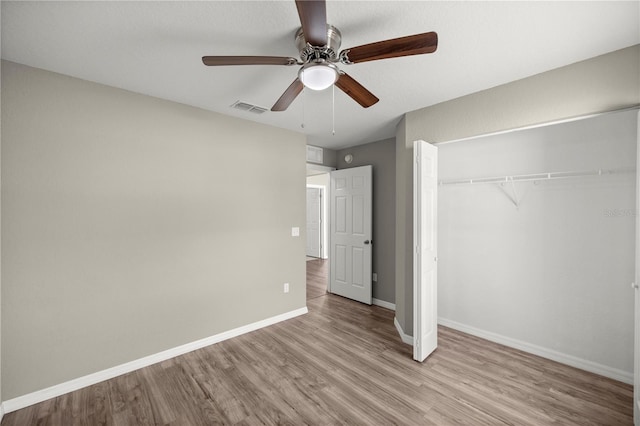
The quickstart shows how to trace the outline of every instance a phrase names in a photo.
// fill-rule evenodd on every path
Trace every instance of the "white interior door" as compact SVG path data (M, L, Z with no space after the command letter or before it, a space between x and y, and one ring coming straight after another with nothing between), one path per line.
M372 248L372 166L363 166L331 172L330 206L330 292L339 295L368 304L372 304L372 272L371 268Z
M413 356L415 360L422 362L437 348L437 186L437 148L424 141L414 141L414 278L413 282L414 296L414 347Z
M307 256L316 257L321 257L321 228L322 224L321 215L321 188L307 187L306 210L306 233L307 237L306 246L306 250Z
M640 215L636 215L636 251L635 282L633 284L635 296L635 321L634 325L635 331L634 370L634 422L635 426L640 426L640 288L639 290L640 282ZM639 111L637 122L637 157L636 178L637 182L636 191L636 203L637 211L640 211L640 113Z

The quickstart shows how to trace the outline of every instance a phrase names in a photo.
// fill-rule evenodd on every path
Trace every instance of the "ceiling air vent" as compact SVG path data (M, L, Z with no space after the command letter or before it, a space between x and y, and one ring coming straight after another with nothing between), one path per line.
M261 114L267 111L267 109L262 107L247 103L246 102L236 101L235 103L231 105L231 109L232 108L256 114Z

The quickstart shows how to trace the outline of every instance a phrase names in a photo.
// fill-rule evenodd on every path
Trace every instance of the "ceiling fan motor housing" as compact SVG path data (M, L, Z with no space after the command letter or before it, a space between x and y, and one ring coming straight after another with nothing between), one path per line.
M332 62L336 62L338 59L338 54L341 43L341 33L337 28L331 25L327 24L327 46L313 46L307 43L301 27L296 33L295 38L296 47L298 48L301 59L304 62L320 59Z

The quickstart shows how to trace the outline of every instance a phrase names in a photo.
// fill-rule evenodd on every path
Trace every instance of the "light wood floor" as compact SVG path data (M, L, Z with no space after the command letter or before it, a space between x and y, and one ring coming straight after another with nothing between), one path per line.
M412 425L632 425L632 387L442 327L439 328L439 347L424 364L411 361L411 348L400 341L393 324L394 312L375 306L367 306L325 293L314 297L310 290L309 314L208 347L6 415L1 426L26 425L181 425L253 424L320 425L342 424L385 425L397 424ZM307 262L309 271L318 276L326 272L326 262Z
M315 259L306 262L307 267L306 271L307 281L307 300L326 295L329 263L327 260Z

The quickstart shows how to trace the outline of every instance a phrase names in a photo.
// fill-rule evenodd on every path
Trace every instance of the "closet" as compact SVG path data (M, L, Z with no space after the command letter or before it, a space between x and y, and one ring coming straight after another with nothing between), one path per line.
M636 180L637 109L623 111L437 145L439 158L438 215L438 302L439 323L629 383L633 383L634 359L634 298L630 283L635 281Z

